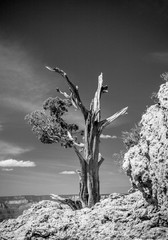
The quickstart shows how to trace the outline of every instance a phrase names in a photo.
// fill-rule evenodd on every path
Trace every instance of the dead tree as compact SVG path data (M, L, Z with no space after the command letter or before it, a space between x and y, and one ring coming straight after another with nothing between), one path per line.
M58 114L58 97L56 102L48 100L42 107L46 110L50 109L50 115L56 119L57 123L55 126L55 128L50 126L46 127L48 121L44 119L43 126L39 126L39 120L37 124L37 119L42 118L47 118L47 115L43 116L45 112L41 113L36 111L36 114L30 114L26 117L28 121L33 127L33 131L37 134L39 138L42 142L47 143L60 142L63 146L68 147L72 147L78 157L80 164L80 169L78 173L80 180L80 190L79 197L83 207L91 207L100 200L99 169L104 160L99 150L100 136L103 130L115 120L120 116L126 114L128 106L124 108L110 117L102 120L101 117L101 113L100 102L102 94L108 92L108 87L103 85L103 75L101 74L98 79L98 87L94 97L91 102L89 110L84 106L82 102L79 94L78 87L73 84L68 77L66 73L58 68L54 68L46 67L51 71L53 71L61 75L66 81L69 87L70 95L57 89L57 91L65 97L64 102L65 104L65 99L67 100L66 104L59 105L59 112L60 110L60 105L62 108L62 113ZM76 141L76 137L74 137L74 134L78 129L74 124L70 127L65 123L61 117L63 113L68 110L65 107L72 105L77 109L80 109L83 115L85 123L85 127L84 131L83 142L80 143ZM58 122L62 129L62 136L59 131L55 131L58 127ZM65 106L64 110L62 106ZM64 127L61 126L61 122L62 124ZM55 106L55 111L53 110Z

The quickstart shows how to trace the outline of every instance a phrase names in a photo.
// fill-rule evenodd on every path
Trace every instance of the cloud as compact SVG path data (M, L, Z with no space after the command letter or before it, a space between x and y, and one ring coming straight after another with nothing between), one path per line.
M32 150L32 148L23 148L9 143L2 141L0 141L0 156L4 156L15 155L13 156L17 155L22 154L26 152L28 152Z
M64 174L71 175L76 174L75 171L63 171L58 174Z
M4 130L3 129L3 126L0 121L0 131Z
M105 139L116 139L117 137L118 136L114 136L101 134L100 137L100 138Z
M64 115L65 122L66 121L69 123L74 123L78 125L80 129L84 129L85 125L84 120L84 118L81 112L80 111L80 110L75 111L73 108L70 108L67 114Z
M13 168L3 168L0 170L5 171L13 171Z
M1 160L0 163L0 167L4 168L17 167L34 167L37 165L33 162L29 161L18 160L12 159L9 159L5 160Z
M50 80L46 81L46 77L47 71L39 62L28 54L25 49L21 48L19 45L13 44L5 44L0 40L0 87L1 85L0 92L0 102L4 105L18 110L27 113L32 111L40 107L50 91L54 88L50 86L54 84Z
M149 55L151 60L158 62L165 63L163 64L168 64L168 52L152 52L154 53L150 53L150 55Z
M4 96L2 99L2 103L5 105L7 105L15 109L17 109L21 111L25 111L23 112L28 113L41 108L40 103L39 104L39 105L32 103L26 100L21 99L23 100L16 98L18 97L7 96L9 97ZM41 104L42 106L42 101Z

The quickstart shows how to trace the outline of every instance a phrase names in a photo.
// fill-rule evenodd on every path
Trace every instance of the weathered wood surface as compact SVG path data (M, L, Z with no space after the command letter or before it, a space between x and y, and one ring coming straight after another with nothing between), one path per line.
M67 205L73 210L77 210L82 208L81 202L79 200L75 201L71 200L73 199L68 198L64 198L59 196L60 195L50 194L51 198L56 201L62 204Z

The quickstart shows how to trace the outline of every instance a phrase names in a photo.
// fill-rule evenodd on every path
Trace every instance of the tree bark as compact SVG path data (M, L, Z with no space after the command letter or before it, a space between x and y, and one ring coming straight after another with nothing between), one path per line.
M50 194L51 198L58 202L62 204L68 205L72 210L78 210L82 208L81 204L79 200L75 201L69 198L65 198L58 196L60 195Z
M91 207L97 202L100 200L100 196L99 177L99 156L100 158L99 151L100 134L99 132L98 125L95 120L95 115L91 114L91 112L89 112L85 127L85 135L84 148L84 152L85 166L84 163L81 169L81 176L85 176L85 179L82 179L82 186L81 190L84 189L84 192L88 194L87 203L88 204L84 206ZM84 199L85 195L81 194L83 192L80 192L80 197L81 195L82 202L85 202L86 198Z
M79 193L79 198L82 204L82 207L91 207L100 200L100 196L99 177L99 168L95 161L92 159L89 160L89 165L86 161L80 172L78 172L80 180L79 183L80 192Z
M87 182L89 196L88 201L88 207L91 207L100 200L100 196L99 179L99 171L98 167L94 164L94 161L90 160L90 162L88 166L87 177L88 175Z
M91 207L100 200L100 193L99 174L99 170L102 163L104 159L99 152L100 135L102 132L102 130L114 120L126 112L127 108L123 109L111 117L101 121L100 102L101 95L103 92L107 92L107 87L103 87L103 79L101 74L98 81L98 87L93 100L92 101L90 107L90 111L88 111L87 117L85 120L85 130L84 139L83 158L84 160L81 165L81 171L80 190L79 194L83 207Z
M87 180L87 165L86 161L84 161L81 167L81 171L77 171L77 172L79 176L79 198L82 204L82 206L83 208L88 206L88 195Z

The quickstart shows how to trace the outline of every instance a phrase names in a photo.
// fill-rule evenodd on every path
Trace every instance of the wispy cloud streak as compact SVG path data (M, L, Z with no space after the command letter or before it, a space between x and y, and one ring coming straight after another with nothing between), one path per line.
M152 61L160 62L166 64L168 64L168 51L164 51L166 52L156 52L150 53L150 59L154 60Z
M5 171L9 172L14 170L13 169L13 168L3 168L0 170Z
M0 87L1 85L0 92L0 96L1 104L12 107L21 111L28 112L32 111L40 107L47 94L50 89L47 87L49 83L42 74L38 67L39 63L24 51L21 47L14 45L5 45L0 41ZM40 69L42 70L43 65Z
M28 152L32 150L32 148L23 148L12 144L4 141L0 141L0 156L4 156L15 155L13 156L17 155L22 154L26 152Z

